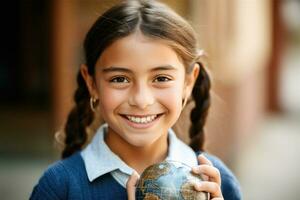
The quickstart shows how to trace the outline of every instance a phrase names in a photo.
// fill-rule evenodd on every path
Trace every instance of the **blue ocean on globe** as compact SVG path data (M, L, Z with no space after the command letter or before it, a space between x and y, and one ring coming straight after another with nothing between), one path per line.
M153 165L147 168L142 174L138 182L136 189L136 200L209 200L209 194L205 192L199 192L194 189L194 183L203 181L200 176L191 172L191 167L179 162L171 161L165 161Z

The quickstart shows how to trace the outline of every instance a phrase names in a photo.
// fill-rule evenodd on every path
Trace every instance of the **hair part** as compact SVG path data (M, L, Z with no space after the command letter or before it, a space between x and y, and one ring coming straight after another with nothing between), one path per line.
M87 34L84 43L84 48L86 63L89 75L94 76L96 63L104 50L115 41L138 31L150 38L163 40L173 48L182 60L187 72L189 72L188 68L199 61L199 57L197 45L196 35L189 23L171 9L163 4L152 0L127 0L112 7L97 19ZM89 106L89 100L90 96L80 71L78 71L77 80L78 87L75 93L74 98L76 104L69 114L65 127L65 146L61 156L65 158L80 150L87 141L87 137L86 128L94 121L94 115ZM190 129L191 147L195 150L201 149L204 141L204 133L203 128L209 105L209 94L210 84L208 75L201 64L200 72L192 92L192 95L195 101L195 108L192 110L190 119L192 123Z

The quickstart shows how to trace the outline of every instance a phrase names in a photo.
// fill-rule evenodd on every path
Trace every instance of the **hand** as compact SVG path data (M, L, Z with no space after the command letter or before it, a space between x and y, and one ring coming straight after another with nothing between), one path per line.
M135 200L135 196L136 184L139 178L140 177L138 173L134 171L130 177L129 178L126 184L126 187L128 196L128 200Z
M200 165L197 166L192 168L193 173L197 174L201 174L204 180L199 184L194 185L195 189L198 191L202 191L210 193L210 196L211 200L224 200L221 189L221 176L219 170L213 166L213 164L203 155L199 155L198 158Z

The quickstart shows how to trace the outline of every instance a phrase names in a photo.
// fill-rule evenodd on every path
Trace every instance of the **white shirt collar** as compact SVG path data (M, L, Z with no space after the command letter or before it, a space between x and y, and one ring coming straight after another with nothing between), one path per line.
M92 181L101 176L108 173L119 171L123 174L128 175L125 177L129 177L133 173L133 169L130 167L123 161L117 155L111 151L107 145L104 140L104 135L107 130L108 124L103 124L97 131L94 136L90 144L86 148L82 150L81 155L84 161L85 166L89 181L93 182ZM169 144L168 155L166 160L178 161L186 164L190 166L195 166L198 164L196 155L192 149L176 137L176 136L173 130L169 128L168 134ZM121 184L124 185L125 180L123 180Z

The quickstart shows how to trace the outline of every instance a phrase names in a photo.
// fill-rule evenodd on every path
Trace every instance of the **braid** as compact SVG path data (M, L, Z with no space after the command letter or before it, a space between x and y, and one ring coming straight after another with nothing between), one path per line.
M203 150L204 138L204 126L208 112L208 111L210 104L210 93L209 95L210 87L210 80L208 75L204 68L200 62L197 63L200 65L200 70L199 75L195 83L195 85L192 91L192 95L195 102L195 107L192 109L190 117L191 121L191 126L189 132L190 137L191 141L190 140L190 145L194 151Z
M94 116L89 106L89 93L86 85L80 71L79 71L77 75L77 81L78 87L75 92L74 99L76 104L69 114L67 120L65 127L65 135L66 133L65 141L65 145L64 149L62 153L62 158L65 158L71 155L78 150L83 146L87 139L86 127L92 123Z

